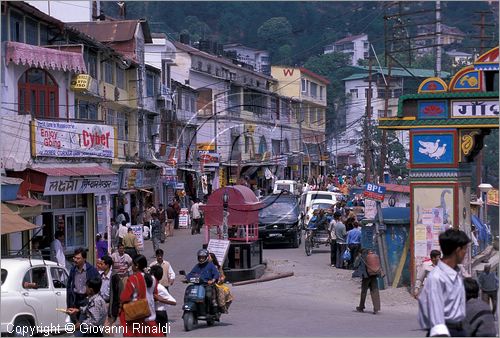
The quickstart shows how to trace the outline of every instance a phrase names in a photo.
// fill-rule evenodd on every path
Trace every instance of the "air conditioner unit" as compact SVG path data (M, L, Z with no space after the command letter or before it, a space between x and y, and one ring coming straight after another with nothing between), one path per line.
M163 84L161 84L160 87L160 91L158 95L158 100L161 100L167 102L171 102L172 100L171 96L172 92L170 88L167 86Z

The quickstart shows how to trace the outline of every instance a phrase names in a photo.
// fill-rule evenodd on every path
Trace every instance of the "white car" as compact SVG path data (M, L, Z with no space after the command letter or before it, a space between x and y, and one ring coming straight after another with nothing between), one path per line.
M48 260L21 258L3 258L1 262L1 322L0 330L2 335L23 336L31 336L33 327L38 327L37 335L51 333L59 323L59 328L64 328L67 321L68 315L55 309L61 308L66 309L66 286L68 278L67 270L56 263ZM62 333L59 330L52 333Z

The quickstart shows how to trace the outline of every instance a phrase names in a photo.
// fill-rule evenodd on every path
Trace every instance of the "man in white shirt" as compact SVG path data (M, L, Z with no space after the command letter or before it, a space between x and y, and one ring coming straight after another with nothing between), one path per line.
M174 271L169 262L163 259L164 253L165 252L161 249L157 249L155 252L156 258L156 260L150 263L150 267L157 265L161 267L162 267L163 273L162 278L159 280L159 284L163 285L168 291L169 286L173 285L176 276Z
M56 262L61 266L65 267L66 265L66 258L65 258L63 245L64 239L64 234L62 231L58 230L59 231L56 231L54 236L55 238L52 242L50 246L51 252L50 256L50 260Z
M422 267L419 273L418 273L415 285L414 296L417 299L422 287L425 280L429 274L435 267L439 261L439 260L441 256L441 252L438 250L432 250L430 253L430 260L427 260L423 262Z
M128 229L126 221L122 221L118 229L117 238L118 236L118 244L123 243L123 239L126 234L127 236L128 230Z
M168 327L167 305L176 305L176 301L175 299L162 284L159 283L157 286L158 294L155 302L156 320L157 323L160 328ZM156 280L162 280L164 276L163 275L163 269L158 265L152 266L150 271Z
M202 205L199 199L195 199L195 203L192 205L191 210L191 215L193 222L191 233L192 235L196 233L200 235L201 221L201 215L200 206Z
M419 312L418 317L421 328L428 331L428 336L450 336L457 337L462 336L466 337L468 334L463 323L466 315L466 296L462 278L459 272L458 264L462 262L467 251L467 247L470 240L466 233L460 230L454 229L449 229L439 235L439 243L444 257L438 263L428 276L418 299L419 303Z

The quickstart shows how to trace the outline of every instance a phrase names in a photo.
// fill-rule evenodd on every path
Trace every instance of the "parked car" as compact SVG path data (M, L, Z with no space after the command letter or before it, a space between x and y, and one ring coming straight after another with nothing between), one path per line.
M47 335L52 332L42 330L54 330L59 323L59 328L64 328L68 315L55 309L60 308L66 309L66 286L68 278L67 270L54 262L27 258L3 258L1 262L1 304L2 308L0 330L2 335L23 336L30 336L31 329L36 326L39 330L38 335Z
M263 199L264 206L259 212L259 236L263 241L264 244L276 242L283 242L288 243L295 248L299 247L301 242L301 230L299 222L300 218L299 205L297 197L293 195L271 195Z

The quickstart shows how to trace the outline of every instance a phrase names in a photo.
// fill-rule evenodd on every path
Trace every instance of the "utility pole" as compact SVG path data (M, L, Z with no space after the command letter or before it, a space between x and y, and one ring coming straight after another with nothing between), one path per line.
M299 176L301 183L303 180L303 148L302 129L302 105L300 102L299 105L298 117L299 129L299 152L300 156L299 167Z
M370 182L372 175L372 155L371 151L372 145L370 132L371 126L371 110L372 88L372 58L369 54L369 72L368 83L367 100L365 114L365 131L364 138L365 172L365 182Z
M436 1L436 56L435 75L436 77L440 77L441 71L441 62L442 54L441 43L442 45L441 38L441 13L440 0Z

